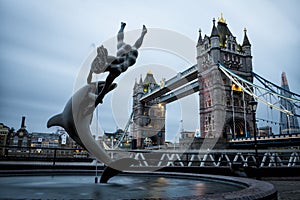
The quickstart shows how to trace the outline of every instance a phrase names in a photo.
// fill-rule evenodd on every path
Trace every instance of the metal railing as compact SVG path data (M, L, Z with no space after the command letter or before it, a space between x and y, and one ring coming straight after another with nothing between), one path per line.
M52 162L53 166L57 161L68 162L77 162L92 161L92 159L87 151L81 148L72 148L50 147L30 147L8 146L0 146L1 150L0 159L0 161L41 161L41 162L45 161Z
M205 167L223 167L227 166L229 167L233 164L237 164L243 167L255 167L257 161L260 167L300 167L300 150L294 149L296 150L258 150L258 161L256 158L254 150L221 150L199 151L190 151L182 152L174 150L166 151L133 151L127 152L127 156L135 159L139 161L139 166L146 167L154 167L175 166L188 167L192 166ZM117 159L120 153L124 157L124 152L113 151L109 151L110 157Z
M133 158L139 161L139 167L163 167L167 166L188 167L194 166L197 167L229 167L232 165L237 164L243 167L255 167L257 162L259 163L259 167L300 167L300 149L276 149L272 150L262 149L258 150L258 160L256 159L254 150L230 150L226 149L222 150L192 150L188 151L172 150L164 150L131 150L127 151L123 150L108 150L107 153L112 159L118 159L124 157L128 157ZM0 161L44 161L51 162L54 166L58 161L63 162L92 162L95 158L89 155L89 153L83 149L79 148L54 148L32 147L0 146L1 148L5 147L6 151L3 155L0 156Z

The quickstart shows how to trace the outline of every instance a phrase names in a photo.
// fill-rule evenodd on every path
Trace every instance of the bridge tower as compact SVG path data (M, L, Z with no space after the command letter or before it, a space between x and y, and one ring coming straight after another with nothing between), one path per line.
M230 69L235 73L253 83L252 67L251 45L247 36L246 29L244 31L244 37L243 42L241 45L237 43L236 38L229 29L225 20L221 14L216 26L216 20L213 18L213 26L210 36L205 35L202 39L201 30L199 32L199 37L197 45L197 61L198 67L200 118L201 137L216 138L220 137L229 140L233 138L246 137L253 133L252 116L247 105L251 98L250 96L242 92L241 88L234 85L224 74L219 71L217 63L219 62L224 66Z
M158 86L151 71L149 71L143 81L141 76L139 82L136 81L133 90L133 123L132 127L133 139L133 148L145 148L146 142L154 146L161 145L165 144L165 104L160 104L148 105L145 103L140 102L140 98Z

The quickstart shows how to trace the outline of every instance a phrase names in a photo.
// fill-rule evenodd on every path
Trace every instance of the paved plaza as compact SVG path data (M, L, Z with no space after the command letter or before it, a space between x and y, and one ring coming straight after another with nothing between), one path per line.
M290 177L292 178L286 177L274 177L272 178L263 178L263 180L271 183L274 185L278 192L278 200L299 200L300 198L300 177Z

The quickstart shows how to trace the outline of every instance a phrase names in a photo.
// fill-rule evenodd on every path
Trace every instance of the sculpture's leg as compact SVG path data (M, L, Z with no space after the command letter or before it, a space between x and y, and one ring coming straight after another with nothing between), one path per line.
M121 26L119 31L117 35L117 49L121 48L123 46L124 42L123 43L124 37L124 29L126 25L126 23L122 22L121 21Z
M122 22L121 21L121 26L117 36L118 42L123 42L124 36L124 29L126 25L126 23Z
M95 107L97 107L98 104L103 102L103 99L105 95L109 92L109 89L111 85L115 78L119 76L122 73L120 72L114 71L116 72L110 72L106 79L105 84L97 98L95 103Z
M144 37L147 32L147 29L145 25L143 25L143 29L141 35L137 40L133 46L137 49L139 49L141 46L143 42Z

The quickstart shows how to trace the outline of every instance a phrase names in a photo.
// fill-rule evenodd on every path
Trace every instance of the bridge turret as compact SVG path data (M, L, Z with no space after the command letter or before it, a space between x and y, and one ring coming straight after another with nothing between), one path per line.
M251 56L251 45L247 36L247 30L245 27L244 32L244 37L242 45L242 48L245 53L247 56Z
M197 46L202 44L203 41L201 33L201 29L199 29L199 34Z
M250 71L251 73L252 69L252 62L251 49L251 45L247 36L247 30L245 27L244 32L244 37L242 46L242 50L245 56L245 67L246 71Z
M164 128L165 120L165 105L159 104L149 105L140 101L143 95L145 95L155 89L158 85L154 78L154 77L151 71L148 72L144 80L142 80L142 75L140 78L139 83L135 83L133 91L133 120L134 122L132 127L133 137L136 142L133 143L136 144L135 148L144 148L145 142L144 144L145 139L152 142L152 145L163 145L165 141L165 126Z
M214 64L216 64L220 59L220 38L218 30L216 26L215 25L215 19L213 19L213 27L211 33L210 39L211 51L211 58Z

